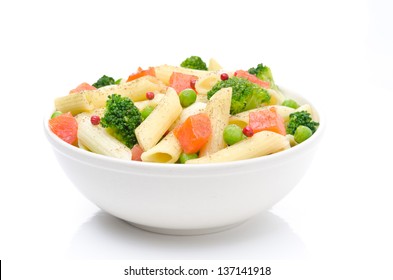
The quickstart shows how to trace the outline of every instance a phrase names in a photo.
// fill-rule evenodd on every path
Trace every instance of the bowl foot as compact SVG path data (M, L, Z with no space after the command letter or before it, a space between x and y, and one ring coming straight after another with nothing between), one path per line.
M147 231L155 233L170 235L180 235L184 236L201 235L215 233L227 230L235 227L243 223L244 223L244 221L233 224L217 227L208 228L194 229L173 229L165 228L153 227L125 221L131 225L141 229Z

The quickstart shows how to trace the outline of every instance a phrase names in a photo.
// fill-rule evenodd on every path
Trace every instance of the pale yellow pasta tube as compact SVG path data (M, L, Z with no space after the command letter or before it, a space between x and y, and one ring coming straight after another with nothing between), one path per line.
M261 131L248 138L237 143L231 146L229 146L213 154L199 158L186 161L186 164L197 164L225 162L241 160L259 157L281 151L290 148L289 140L284 136L280 134L268 131Z
M309 113L314 121L319 121L319 120L315 114L313 109L310 104L306 104L302 105L295 110L296 112L305 111Z
M295 112L295 109L285 106L278 105L274 105L270 106L267 106L242 112L238 114L229 117L229 124L235 124L243 128L248 125L249 121L249 114L252 112L257 112L263 110L265 110L272 107L276 109L277 113L282 117L283 117L284 121L288 121L289 117L291 113Z
M151 100L147 100L135 102L134 101L134 105L138 108L138 110L142 111L145 107L150 106L155 108L162 99L165 95L166 94L157 93L159 94L155 94L154 98Z
M194 103L188 107L183 109L180 115L176 121L170 126L169 130L171 130L175 128L177 126L183 123L188 117L201 113L205 111L206 103L200 102L196 102Z
M211 136L206 144L202 148L199 153L200 157L212 154L226 147L227 146L224 140L223 136L223 132L225 128L228 124L230 114L230 110L232 94L232 88L223 88L215 93L212 97L208 102L205 109L205 113L209 116L211 122L212 132Z
M295 110L296 112L305 111L312 115L313 111L312 113L312 109L310 105L309 104L305 104L300 106Z
M166 132L171 125L178 117L181 113L182 107L180 103L179 98L176 92L173 88L168 87L167 91L164 97L157 106L147 118L136 128L135 132L138 142L141 146L144 151L148 150L155 146Z
M276 108L277 113L285 120L283 121L288 121L289 119L289 115L295 111L294 109L286 106L276 105L272 105L274 106L268 106L271 107Z
M75 93L71 94L61 97L55 99L55 106L56 110L66 113L67 112L71 112L71 114L75 116L75 115L80 113L82 112L86 112L90 111L94 108L93 107L89 102L86 97L86 96L83 92L81 93Z
M77 144L79 148L87 151L91 151L84 145L83 144L78 138L78 144Z
M214 72L207 73L206 75L199 77L195 84L195 88L198 93L198 97L200 95L206 95L216 83L221 81L221 75L222 73L218 71L214 71ZM229 75L227 77L231 77L235 74L232 72L224 72Z
M269 105L280 105L285 100L285 96L278 90L271 89L267 89L268 93L269 93L270 97Z
M172 130L168 135L163 138L159 143L152 148L142 154L141 157L142 161L147 162L170 163L175 163L179 159L182 149L178 140Z
M158 79L154 77L150 76L144 76L130 82L122 83L118 85L112 85L103 87L96 90L91 90L83 91L90 103L96 108L104 107L109 95L116 94L128 97L134 102L146 100L146 92L150 91L155 92L161 92L165 90L166 86Z
M287 134L286 137L287 138L289 142L291 147L296 146L297 144L295 140L294 141L294 136L290 134Z
M208 68L209 71L217 71L222 69L221 65L213 58L212 57L209 61Z
M206 95L208 91L210 91L213 86L218 82L221 80L220 75L220 73L216 72L212 72L214 73L210 73L198 79L195 84L195 88L198 93L198 95Z
M91 114L87 113L82 113L78 115L77 114L76 119L78 123L78 141L81 145L81 147L95 153L126 160L131 160L132 154L130 149L122 143L107 132L106 129L99 125L92 125L90 120Z
M197 94L197 97L196 102L201 102L206 104L208 101L207 95L205 94Z

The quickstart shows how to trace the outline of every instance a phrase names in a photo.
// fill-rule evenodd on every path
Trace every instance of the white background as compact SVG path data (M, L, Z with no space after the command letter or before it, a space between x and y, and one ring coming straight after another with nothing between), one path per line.
M0 4L1 135L0 244L0 256L4 279L68 279L89 275L96 280L102 277L121 278L122 265L144 260L138 264L159 266L166 260L195 260L195 265L207 259L223 264L228 260L252 260L275 267L275 279L290 279L383 279L392 279L393 243L392 117L393 91L393 5L388 1L248 1L98 1L14 1ZM125 78L139 66L146 67L165 63L178 64L189 55L198 55L207 60L213 56L227 69L248 68L262 62L271 67L277 83L302 93L315 103L327 117L328 127L311 168L296 189L267 213L261 214L232 230L206 236L180 237L152 234L132 227L104 213L82 196L70 183L58 165L43 133L43 117L49 110L53 99L84 81L92 83L104 74Z

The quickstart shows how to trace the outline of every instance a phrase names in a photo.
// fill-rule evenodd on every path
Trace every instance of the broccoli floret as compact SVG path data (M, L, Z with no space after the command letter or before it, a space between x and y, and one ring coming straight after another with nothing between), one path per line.
M198 56L191 56L183 61L180 66L186 68L200 70L208 70L208 69L205 62Z
M248 80L244 78L234 76L229 79L217 82L207 94L208 100L218 91L223 88L232 87L232 96L230 112L233 115L241 112L259 107L264 103L268 103L270 99L269 93L264 89L258 85L253 83Z
M139 125L142 121L141 115L139 111L130 98L126 97L116 94L111 94L106 102L106 106L104 116L101 120L101 125L109 130L118 140L122 142L127 146L131 148L138 142L135 135L135 130Z
M115 84L119 84L121 80L122 79L119 79L115 81L114 78L104 75L98 80L98 81L91 85L97 88L100 88L106 86Z
M311 129L312 133L314 133L319 125L319 123L312 120L311 114L306 111L298 111L300 112L295 112L290 114L288 124L286 130L288 134L290 134L294 135L297 128L302 125L302 126L306 126Z
M249 73L254 75L261 80L266 81L270 83L270 87L274 89L278 87L275 84L271 70L269 67L260 63L260 65L259 63L255 69L254 67L249 69L248 72Z

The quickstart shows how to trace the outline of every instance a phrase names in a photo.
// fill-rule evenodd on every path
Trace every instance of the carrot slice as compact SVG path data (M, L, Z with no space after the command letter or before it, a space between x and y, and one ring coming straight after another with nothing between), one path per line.
M237 70L234 74L235 76L247 79L251 82L257 84L263 88L268 89L270 88L270 83L266 81L262 81L262 80L258 78L254 75L251 74L246 71L242 70Z
M190 154L198 152L207 142L212 132L210 119L205 113L201 113L199 114L193 115L187 118L186 121L174 130L174 133L178 140L182 148L185 153Z
M284 119L277 113L276 108L272 107L271 108L262 110L255 112L251 112L249 115L249 126L253 129L254 133L261 131L266 130L278 133L286 136L286 131L284 121Z
M177 72L173 72L170 78L169 82L169 86L175 89L177 93L179 93L183 90L185 89L192 88L191 83L192 80L197 80L197 76L185 74Z
M73 89L68 93L71 94L76 93L86 90L94 90L97 88L85 82L79 85L74 89Z
M78 125L76 119L72 116L73 115L69 112L60 115L49 120L49 127L53 133L66 142L70 144L72 144L76 142L77 138L77 133Z
M149 75L151 76L155 76L155 71L154 67L150 67L146 70L144 70L140 67L138 67L138 69L137 73L132 74L128 76L127 82L129 82L133 80L137 79L141 77Z

